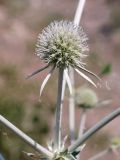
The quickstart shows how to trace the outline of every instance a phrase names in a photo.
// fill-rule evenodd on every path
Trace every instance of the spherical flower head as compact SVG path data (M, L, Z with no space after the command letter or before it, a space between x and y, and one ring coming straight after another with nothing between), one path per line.
M87 73L95 77L99 80L100 80L98 76L93 73L85 68L83 60L87 55L88 48L87 41L88 39L82 28L76 25L72 22L66 21L55 21L51 23L50 24L50 25L43 29L43 30L38 36L38 37L36 45L35 54L47 63L45 66L35 71L31 74L26 77L29 78L43 71L49 67L51 67L51 69L46 77L43 82L41 86L40 93L40 97L47 82L56 68L62 69L60 68L62 68L65 79L68 85L69 91L70 89L70 94L72 94L72 88L71 81L69 75L69 66L71 66L78 74L89 82L96 87L97 87L95 83L93 82L91 78L84 74Z
M75 98L76 104L80 107L85 108L83 109L90 108L91 108L95 106L98 101L98 98L96 94L92 89L84 87L80 87L82 88L77 89Z
M37 56L38 56L47 63L56 65L57 67L61 67L65 68L69 66L73 66L72 67L79 65L82 65L83 58L86 57L86 51L88 51L88 46L86 41L88 40L88 39L82 28L77 26L72 22L66 21L55 21L51 23L50 24L50 25L43 30L41 34L38 35L38 39L37 41L36 48L35 52Z

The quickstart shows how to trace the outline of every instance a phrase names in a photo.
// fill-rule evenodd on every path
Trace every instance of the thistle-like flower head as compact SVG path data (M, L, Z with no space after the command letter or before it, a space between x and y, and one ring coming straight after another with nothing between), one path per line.
M86 69L85 69L84 65L83 60L87 55L86 53L89 49L88 48L87 41L88 39L86 35L81 27L77 26L72 22L67 21L63 21L57 22L59 21L54 21L49 25L45 28L43 30L38 36L35 52L36 55L47 64L45 67L39 69L28 76L27 78L31 77L36 74L44 70L50 66L53 68L51 70L44 80L41 87L40 92L40 96L42 92L44 88L44 87L51 76L55 68L62 68L64 71L64 76L68 85L70 92L71 94L72 92L72 87L68 72L69 66L70 66L82 77L88 81L96 87L96 84L87 76L82 72L85 72L94 76L98 79L100 78L95 75L95 74Z
M75 25L73 24L75 23L67 21L63 21L57 22L59 21L54 21L47 27L38 35L38 39L37 41L36 48L35 52L37 56L38 56L47 63L56 65L58 67L63 67L65 68L69 66L73 66L82 65L83 63L83 58L86 57L85 51L86 53L88 50L87 39L88 39L82 28Z

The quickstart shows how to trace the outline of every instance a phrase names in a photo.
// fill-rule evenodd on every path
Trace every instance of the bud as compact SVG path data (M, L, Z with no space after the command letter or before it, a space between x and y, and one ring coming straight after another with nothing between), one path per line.
M95 106L98 101L98 98L94 90L91 89L86 87L81 87L80 89L79 87L76 91L75 96L75 101L78 106L84 108L84 109L89 108L91 108Z

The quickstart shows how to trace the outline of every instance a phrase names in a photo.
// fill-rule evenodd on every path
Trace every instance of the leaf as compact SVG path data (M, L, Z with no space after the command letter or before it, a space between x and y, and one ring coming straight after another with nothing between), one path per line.
M88 70L83 67L79 66L77 66L77 67L86 72L97 78L100 82L101 80L99 76L98 76L92 72Z
M62 149L66 148L65 147L66 142L68 138L68 135L66 135L63 140L61 146Z
M74 70L81 76L92 84L97 88L96 84L88 77L80 71L77 69Z
M72 94L72 85L68 74L68 70L66 69L64 70L65 76L66 82L67 82L70 93L71 96Z
M103 107L107 106L107 108L109 104L112 103L113 100L111 99L107 99L109 100L98 101L98 104L97 102L96 107Z
M32 77L42 71L49 67L50 65L49 64L47 65L46 66L35 71L31 74L26 77L26 79L28 79Z
M106 75L110 73L112 69L112 65L109 63L107 64L105 64L102 69L100 75L102 76Z
M48 148L52 153L54 149L54 144L52 139L51 142L50 140L47 144Z
M40 90L40 98L41 96L41 95L45 86L52 74L55 68L55 65L50 72L48 74L42 83Z

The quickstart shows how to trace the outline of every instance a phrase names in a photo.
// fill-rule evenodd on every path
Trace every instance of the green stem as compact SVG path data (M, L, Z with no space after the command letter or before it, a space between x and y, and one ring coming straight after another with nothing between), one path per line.
M61 145L61 126L62 112L63 97L62 93L63 94L64 94L63 91L63 86L64 88L63 82L64 74L64 70L65 69L61 68L59 70L59 76L58 85L58 89L57 104L56 108L55 123L56 121L55 126L55 132L54 145L55 149L59 150Z
M75 142L73 143L75 144L73 144L68 148L69 152L73 152L75 150L82 144L90 137L100 129L106 125L108 123L118 116L120 115L120 108L116 109L116 110L105 117L90 129L84 134L82 134L84 135Z

